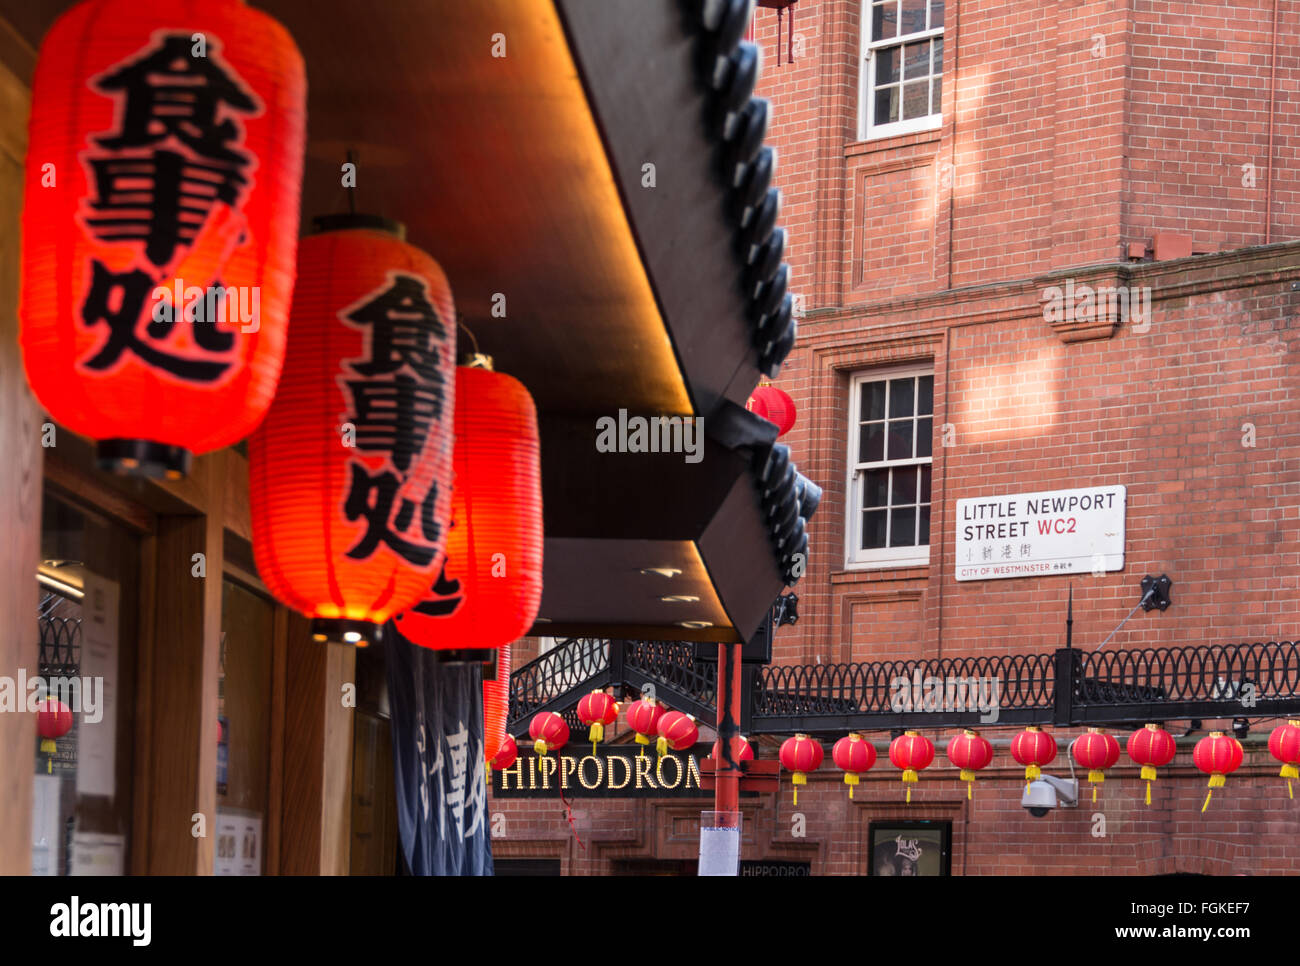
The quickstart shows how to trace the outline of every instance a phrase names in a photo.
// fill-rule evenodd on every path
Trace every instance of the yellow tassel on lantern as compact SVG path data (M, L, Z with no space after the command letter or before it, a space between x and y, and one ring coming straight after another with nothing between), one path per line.
M1143 765L1140 776L1142 780L1146 781L1145 804L1149 806L1151 803L1151 782L1157 779L1157 772L1154 766L1147 765Z
M1287 779L1289 798L1294 799L1292 783L1292 779L1300 778L1300 772L1295 765L1289 764L1284 764L1280 772L1280 776Z
M1036 764L1031 764L1026 767L1026 782L1028 783L1041 777L1041 768Z
M1226 783L1226 776L1222 773L1212 773L1208 783L1208 792L1201 811L1203 814L1208 807L1211 799L1213 789L1217 787L1224 787Z
M844 774L844 781L849 787L849 798L852 800L854 796L854 789L859 783L859 776L855 773L849 773Z
M1092 801L1095 805L1097 796L1097 784L1103 783L1105 779L1104 771L1094 769L1089 771L1088 776L1088 780L1091 784L1092 796Z
M589 739L592 743L593 753L593 757L597 752L597 746L599 741L603 740L604 734L604 729L602 723L596 722L591 725L589 729Z
M793 804L797 807L797 786L807 784L806 773L795 771L792 776L793 794Z
M544 739L537 739L534 743L534 751L541 756L545 756L548 746Z
M657 754L662 757L663 755L667 754L668 748L667 739L661 735L657 740L656 745Z
M918 772L914 769L909 768L904 770L902 780L907 786L906 795L906 803L910 804L911 789L910 784L919 782L919 777Z
M42 738L40 745L40 752L52 756L57 753L57 746L53 738ZM52 774L52 757L47 758L47 774Z
M960 779L967 783L967 794L968 800L972 800L973 796L972 791L975 778L975 772L969 769L964 768L960 770Z

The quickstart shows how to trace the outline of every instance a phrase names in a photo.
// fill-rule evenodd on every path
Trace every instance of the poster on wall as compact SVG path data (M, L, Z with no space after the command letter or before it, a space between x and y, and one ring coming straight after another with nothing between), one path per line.
M260 876L262 868L261 838L262 834L262 815L218 808L216 813L213 874L219 876Z
M945 876L950 874L950 850L951 822L882 822L871 824L869 833L871 865L868 871L872 876Z
M1119 485L958 499L955 516L956 580L965 581L1087 573L1097 574L1124 569L1126 486Z
M120 588L117 582L88 572L84 579L84 596L82 603L81 675L83 684L83 706L78 715L76 790L78 795L114 796L115 791L118 649L118 616ZM87 686L99 705L93 709L87 706L85 694Z

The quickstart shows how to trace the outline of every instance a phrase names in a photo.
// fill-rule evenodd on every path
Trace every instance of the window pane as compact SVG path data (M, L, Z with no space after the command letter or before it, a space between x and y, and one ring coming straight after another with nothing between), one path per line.
M926 19L927 0L902 0L902 34L908 34L927 30Z
M887 505L888 497L888 476L890 471L886 469L867 471L864 490L864 507L883 507Z
M859 462L878 462L884 458L885 423L871 423L860 427L860 435Z
M903 62L904 78L909 80L928 77L930 73L930 41L926 40L904 45L904 57Z
M918 545L929 545L929 534L930 510L929 506L920 508L919 535Z
M915 381L913 376L901 379L890 380L889 414L891 418L910 416L915 412L914 405L914 385Z
M920 482L921 486L920 499L920 503L927 503L931 502L931 487L932 467L928 465L920 467Z
M896 46L879 50L876 53L877 66L876 75L876 85L893 83L899 81L899 63L901 48Z
M916 441L916 457L932 456L932 419L926 418L917 420Z
M889 460L910 459L913 455L913 443L914 421L910 419L891 421L889 425L888 444L885 459Z
M877 2L873 9L873 19L872 40L878 40L891 38L897 35L897 7L896 0L884 0L884 2Z
M944 9L945 5L944 0L931 0L930 5L930 25L931 29L944 27Z
M942 114L942 78L937 76L933 78L931 98L931 114Z
M893 547L900 546L911 546L915 544L916 506L891 510L891 524L889 545Z
M933 40L933 66L932 73L938 75L942 73L943 65L943 37L938 37Z
M895 86L881 89L876 92L874 124L878 125L893 122L899 120L899 88Z
M917 467L907 467L893 470L893 487L891 505L895 506L916 503L916 493L918 473Z
M886 386L883 381L864 383L861 388L862 397L861 404L861 421L885 419L885 394Z
M926 80L904 84L903 107L903 120L928 116L930 112L929 105L929 95L930 83Z
M933 411L933 376L923 376L918 379L918 404L917 411L918 415L931 415Z
M887 510L864 510L861 549L878 549L886 546L886 528Z

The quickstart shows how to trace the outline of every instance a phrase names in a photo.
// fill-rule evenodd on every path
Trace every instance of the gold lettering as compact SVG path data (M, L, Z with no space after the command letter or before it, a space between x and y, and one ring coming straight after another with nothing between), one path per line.
M636 757L636 788L640 789L645 786L647 786L652 789L657 788L651 775L651 759L648 757Z
M599 787L603 780L604 776L604 767L600 758L593 755L587 755L579 761L577 772L579 781L585 789L595 789ZM585 776L585 766L588 761L594 762L596 767L596 777L593 783L588 783Z
M501 779L501 791L508 790L509 784L509 779L512 773L516 780L518 790L522 790L522 780L523 758L516 758L515 764L499 771Z
M578 766L577 760L570 756L565 756L560 759L559 767L561 772L561 788L566 790L569 788L568 779L570 775L574 773Z
M609 773L608 788L611 790L619 790L625 788L631 779L631 768L627 759L620 756L608 756L607 760ZM624 776L621 783L615 783L614 772L614 768L615 764L623 765L624 771Z
M529 767L529 790L536 790L536 757L530 757L528 761Z
M542 788L549 791L549 777L557 773L559 769L559 765L555 758L544 756L538 761L538 770L542 779ZM546 769L549 764L550 770Z
M687 758L688 763L685 788L687 789L700 787L700 774L697 761L694 755L688 755Z
M660 758L656 767L655 774L661 787L665 789L675 789L681 782L683 769L680 760L674 756L666 755ZM674 781L670 784L665 781L662 772L662 766L667 761L671 761L674 765L675 777Z

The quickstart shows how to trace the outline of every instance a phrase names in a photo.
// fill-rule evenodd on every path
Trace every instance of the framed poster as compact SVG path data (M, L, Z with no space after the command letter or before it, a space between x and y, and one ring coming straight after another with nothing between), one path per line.
M868 875L876 876L949 876L951 866L951 822L913 821L874 822L869 825L869 853L871 857Z

